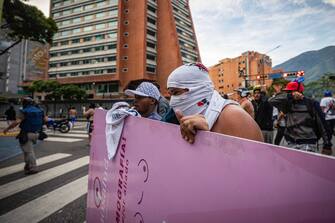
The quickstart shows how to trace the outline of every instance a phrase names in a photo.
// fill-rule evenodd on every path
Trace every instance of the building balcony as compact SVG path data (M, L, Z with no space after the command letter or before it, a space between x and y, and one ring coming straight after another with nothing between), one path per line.
M104 67L112 66L116 66L116 61L111 61L113 62L104 62L91 64L87 64L73 65L61 67L50 68L48 71L49 73L70 72L77 70L90 69L94 68L98 68L100 69Z
M55 52L66 50L72 50L82 48L86 48L90 46L92 46L104 44L110 43L112 44L116 44L117 38L118 37L113 37L115 38L109 38L101 40L95 41L84 42L67 45L52 47L51 47L49 51L52 53Z
M86 59L92 59L93 56L95 58L101 56L105 56L116 55L116 49L110 49L112 50L100 51L92 52L75 54L63 56L55 57L50 58L49 62L63 62L69 60Z

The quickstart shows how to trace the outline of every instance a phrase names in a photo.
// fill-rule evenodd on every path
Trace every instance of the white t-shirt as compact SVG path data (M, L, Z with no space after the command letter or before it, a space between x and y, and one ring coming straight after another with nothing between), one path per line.
M322 107L323 111L324 112L326 116L325 119L328 120L335 119L335 99L332 97L325 97L321 99L320 106Z

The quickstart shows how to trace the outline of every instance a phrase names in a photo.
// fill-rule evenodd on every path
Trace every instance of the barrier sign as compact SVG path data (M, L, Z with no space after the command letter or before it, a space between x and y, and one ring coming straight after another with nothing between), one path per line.
M275 146L208 132L198 132L195 144L191 145L184 141L180 135L179 126L164 123L137 117L127 117L118 148L117 154L112 160L108 160L105 139L105 111L96 110L94 121L94 130L90 157L87 211L87 222L91 223L104 222L166 223L235 222L255 222L259 223L278 222L335 222L335 158L302 152Z

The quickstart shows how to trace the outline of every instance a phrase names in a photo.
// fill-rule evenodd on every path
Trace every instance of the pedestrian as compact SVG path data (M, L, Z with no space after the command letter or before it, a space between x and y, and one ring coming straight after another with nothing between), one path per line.
M43 110L36 106L31 98L27 97L22 99L22 108L18 114L17 119L4 130L5 135L10 129L15 128L18 124L20 128L20 132L17 138L18 138L22 152L23 150L25 164L24 169L26 175L32 174L36 174L38 172L37 168L36 159L33 146L37 140L44 121L44 114Z
M265 93L266 92L262 91L260 86L255 86L253 92L254 99L252 102L254 108L255 116L255 120L259 126L262 132L264 138L264 142L272 144L273 142L273 106L268 102L268 98Z
M139 112L141 116L147 118L155 120L161 120L162 117L158 114L158 105L160 97L161 96L159 91L157 87L153 84L149 82L143 82L134 90L127 89L125 92L126 95L133 96L135 97L134 105L135 109Z
M69 118L71 123L71 127L74 128L74 125L77 118L77 112L75 108L75 107L72 106L69 110Z
M11 106L5 111L6 121L7 119L7 124L9 125L15 121L16 119L16 112L13 106Z
M96 106L94 103L91 103L89 106L88 110L86 111L84 106L83 108L83 116L86 117L87 121L87 125L89 140L89 142L91 142L92 134L94 126L93 120L94 118L94 114Z
M300 150L314 152L318 152L318 141L322 136L323 142L323 148L322 153L329 155L332 153L331 147L332 145L327 130L326 125L319 103L303 95L304 87L302 83L295 82L289 82L284 90L285 92L277 94L276 96L269 99L269 102L274 106L285 113L286 127L284 134L285 139L288 143L288 147Z
M327 89L324 93L324 97L322 98L320 102L320 106L325 115L325 119L328 127L329 135L329 136L331 140L334 133L335 121L335 100L332 95L332 92L328 90Z
M245 111L246 111L253 119L255 115L254 113L254 109L253 105L249 99L248 97L250 93L248 89L244 88L239 88L234 90L237 92L237 100L238 102Z
M263 141L260 129L255 121L234 101L225 99L216 91L210 78L206 67L200 63L184 64L177 68L169 75L167 83L168 91L171 96L170 101L170 105L176 114L179 120L181 133L184 139L190 143L194 143L195 137L197 130L204 130L259 141Z

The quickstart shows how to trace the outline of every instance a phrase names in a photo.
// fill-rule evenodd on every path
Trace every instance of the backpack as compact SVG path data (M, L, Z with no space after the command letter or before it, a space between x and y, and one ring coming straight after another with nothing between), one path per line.
M21 122L20 127L22 131L27 132L38 132L42 129L43 121L43 115L44 117L43 111L35 106L27 106L27 107L21 110L21 111L24 115L24 120Z
M318 102L314 100L307 98L305 98L307 108L313 120L315 128L314 127L314 131L316 135L318 140L321 138L322 138L322 129L319 129L319 127L317 124L317 116L319 117L321 121L323 126L327 129L327 125L325 119L325 114L323 113L321 108Z

